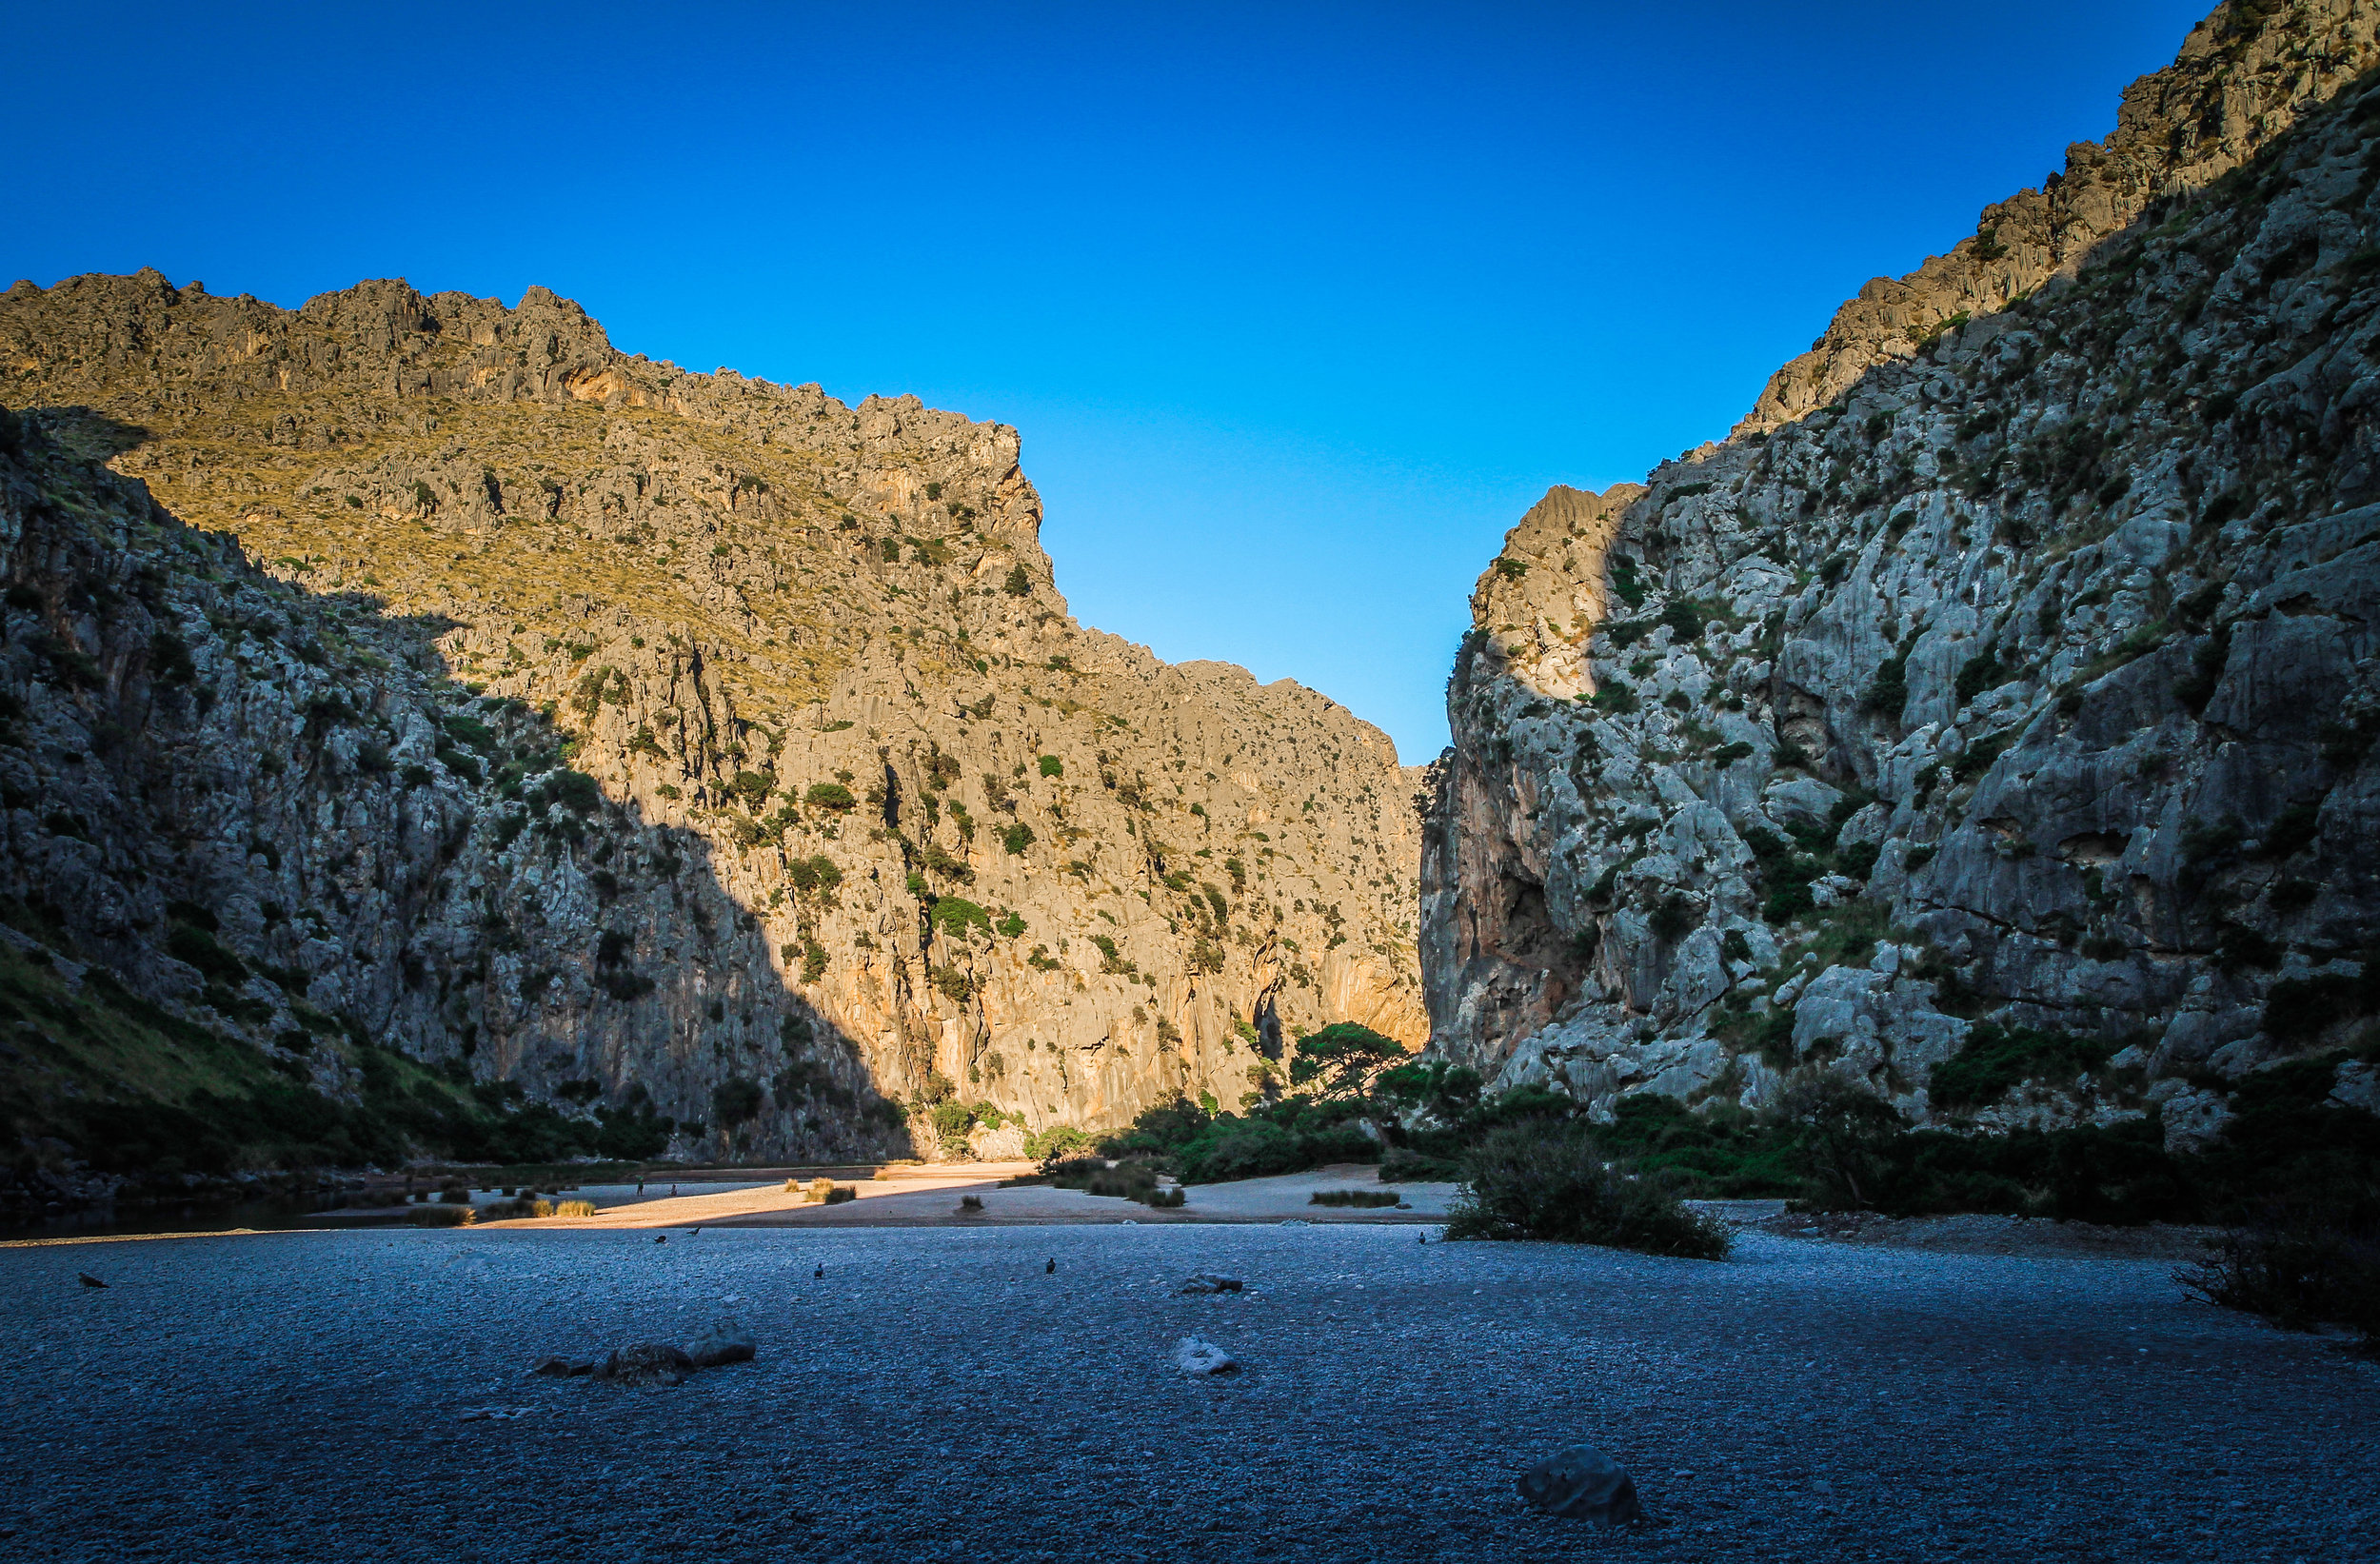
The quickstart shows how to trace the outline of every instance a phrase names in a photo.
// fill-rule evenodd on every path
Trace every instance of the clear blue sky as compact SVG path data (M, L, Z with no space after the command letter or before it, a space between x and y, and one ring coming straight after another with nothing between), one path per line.
M2210 0L2015 0L1987 11L1932 4L1042 6L953 5L177 6L5 3L0 142L9 151L0 281L141 267L287 305L368 276L514 300L533 283L583 301L624 349L860 395L899 393L1021 427L1060 581L1079 617L1174 658L1219 657L1315 686L1388 729L1411 762L1444 743L1442 686L1473 582L1509 525L1553 482L1604 487L1725 429L1866 278L1905 270L1969 232L1980 206L2041 180L2071 141L2105 135L2124 84L2165 64Z

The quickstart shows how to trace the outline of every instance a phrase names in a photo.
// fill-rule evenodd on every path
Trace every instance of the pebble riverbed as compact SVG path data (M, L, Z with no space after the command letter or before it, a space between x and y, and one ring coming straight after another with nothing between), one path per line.
M960 1230L576 1232L310 1232L0 1248L0 1300L15 1347L0 1365L0 1555L15 1559L636 1560L1218 1559L2347 1559L2380 1556L2380 1371L2319 1338L2286 1335L2184 1298L2167 1260L2008 1257L1862 1247L1750 1232L1719 1265L1557 1246L1416 1243L1416 1227L1125 1225ZM1512 1488L1519 1468L1575 1441L1597 1444L1634 1472L1651 1524L1610 1534L1530 1512ZM526 1374L541 1354L591 1356L631 1339L684 1340L722 1316L753 1332L759 1358L648 1391ZM1223 1346L1243 1368L1212 1381L1181 1374L1173 1347L1192 1334ZM1179 1297L1196 1270L1244 1277L1248 1293Z

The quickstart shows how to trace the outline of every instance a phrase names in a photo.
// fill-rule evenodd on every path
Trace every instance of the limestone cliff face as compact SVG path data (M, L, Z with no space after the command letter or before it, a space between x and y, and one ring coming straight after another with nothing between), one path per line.
M1772 429L1838 401L1875 366L1910 360L1944 327L2001 310L2060 276L2072 277L2102 240L2130 227L2155 203L2188 198L2253 156L2307 109L2327 101L2380 58L2374 37L2380 8L2366 0L2308 0L2281 7L2254 0L2219 6L2186 40L2172 66L2138 80L2122 94L2115 129L2105 142L2072 145L2061 171L1982 212L1976 232L1903 278L1874 278L1839 310L1818 342L1775 373L1736 434Z
M1113 1124L1179 1091L1236 1101L1265 1084L1287 1032L1354 1019L1418 1045L1427 1034L1414 949L1418 783L1383 735L1314 692L1217 663L1162 664L1141 648L1074 624L1054 585L1015 431L885 398L847 406L820 392L622 356L579 307L535 288L517 307L372 282L289 311L145 274L16 287L0 299L0 400L137 485L106 502L127 516L76 579L156 578L158 600L120 625L61 619L65 579L38 586L49 634L131 647L105 700L145 702L137 653L151 619L187 645L208 704L149 717L56 695L48 663L18 670L25 700L76 731L0 756L25 798L10 817L10 887L49 907L86 952L178 1004L205 1007L202 977L165 948L168 900L211 909L243 960L296 976L207 1020L272 1051L293 996L428 1062L451 1061L564 1105L639 1099L706 1129L681 1150L800 1158L932 1140L865 1105L958 1096L1039 1126ZM79 799L96 722L127 729L155 815L118 834L125 800ZM85 846L62 845L36 823L64 803L91 824ZM745 1080L764 1088L748 1117L716 1122L718 1088Z
M1516 1080L1551 1080L1600 1104L1636 1090L1758 1104L1795 1069L1851 1069L1919 1119L1954 1112L1990 1123L2119 1117L2161 1103L2171 1137L2205 1135L2224 1111L2210 1079L2336 1041L2375 997L2367 943L2380 915L2380 437L2374 431L2380 102L2370 6L2222 8L2193 33L2177 66L2133 87L2110 144L2073 148L2063 179L1988 212L1980 234L1900 284L1871 285L1731 437L1600 497L1558 489L1526 518L1483 578L1448 696L1457 746L1439 770L1424 850L1422 945L1436 1049ZM2042 1059L2035 1080L1993 1103L1939 1101L1930 1072L1979 1035Z

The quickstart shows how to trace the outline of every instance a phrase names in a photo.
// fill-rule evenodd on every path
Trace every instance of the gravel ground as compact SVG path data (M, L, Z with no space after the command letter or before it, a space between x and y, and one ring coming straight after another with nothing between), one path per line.
M670 1232L319 1232L0 1248L0 1304L17 1346L0 1367L0 1555L16 1558L632 1559L1427 1559L1606 1555L1651 1559L2345 1559L2375 1555L2380 1373L2335 1348L2184 1300L2162 1259L1947 1254L1745 1233L1735 1260L1716 1265L1548 1246L1417 1243L1409 1226L1153 1226ZM684 1340L723 1314L754 1331L759 1359L643 1392L523 1373L544 1352L590 1356L626 1339ZM1636 1473L1653 1523L1610 1534L1526 1511L1511 1487L1522 1465L1578 1439L1600 1445ZM1182 1376L1171 1349L1195 1333L1239 1356L1244 1372L1210 1382ZM1187 1298L1173 1289L1200 1268L1246 1277L1251 1293Z

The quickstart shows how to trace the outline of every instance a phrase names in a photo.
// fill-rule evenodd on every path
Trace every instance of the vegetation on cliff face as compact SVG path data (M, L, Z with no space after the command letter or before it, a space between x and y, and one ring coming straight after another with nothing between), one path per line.
M1734 435L1600 496L1557 489L1521 523L1481 580L1448 699L1457 740L1425 841L1423 960L1438 1051L1505 1083L1548 1085L1604 1114L1649 1092L1721 1119L1773 1106L1815 1077L1851 1079L1907 1122L2010 1131L2100 1126L2176 1151L2216 1145L2260 1070L2311 1060L2342 1124L2369 1119L2379 860L2380 441L2367 411L2380 375L2380 93L2370 8L2333 0L2287 8L2223 6L2194 33L2175 67L2128 90L2119 131L1909 280L1871 284Z
M363 1048L402 1055L465 1093L493 1081L595 1135L607 1115L659 1127L680 1154L801 1158L988 1145L1063 1124L1110 1125L1181 1091L1264 1097L1288 1027L1358 1020L1417 1045L1424 1036L1414 955L1415 783L1383 737L1315 693L1210 663L1172 667L1065 616L1012 431L881 398L861 403L619 355L577 307L534 288L519 307L372 283L288 311L142 274L0 295L0 394L27 431L8 477L7 882L30 940L118 975L129 993L247 1047L338 1103L361 1102ZM19 1122L66 1164L98 1152L34 1112Z

